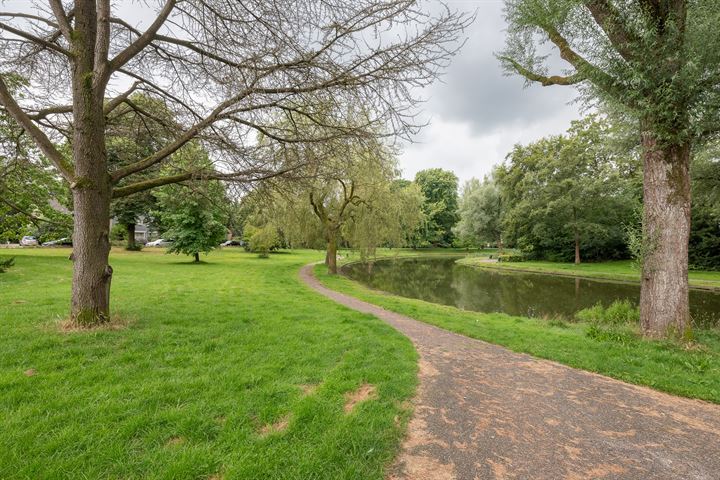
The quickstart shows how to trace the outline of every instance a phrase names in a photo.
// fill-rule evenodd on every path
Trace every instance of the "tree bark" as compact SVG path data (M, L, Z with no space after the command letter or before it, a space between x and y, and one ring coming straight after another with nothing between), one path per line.
M575 254L574 263L577 265L581 263L580 248L580 238L579 233L576 229L575 232L574 240L575 248Z
M127 244L126 248L129 250L135 250L136 246L135 235L135 223L130 223L126 225L127 237Z
M580 250L580 237L579 232L577 226L577 212L575 207L573 207L573 219L574 225L573 229L574 231L574 242L575 252L574 263L577 265L581 263Z
M104 87L95 84L94 62L95 44L97 33L95 1L76 2L75 15L75 28L78 33L73 42L74 57L72 76L73 100L73 135L72 146L75 180L71 186L74 203L73 259L74 263L71 306L71 320L79 325L90 326L108 321L110 315L109 304L112 269L109 264L110 243L109 238L111 187L107 169L107 158L105 146Z
M644 131L642 139L644 168L643 264L640 307L642 329L645 336L655 338L670 336L684 337L690 333L688 270L688 248L691 214L691 200L689 170L691 148L689 143L678 145L661 145L651 131Z
M328 240L326 256L326 260L328 268L328 273L333 275L337 274L337 236L333 233L328 234Z
M200 257L198 252L195 252L194 255L194 261L195 263L199 263L200 261Z

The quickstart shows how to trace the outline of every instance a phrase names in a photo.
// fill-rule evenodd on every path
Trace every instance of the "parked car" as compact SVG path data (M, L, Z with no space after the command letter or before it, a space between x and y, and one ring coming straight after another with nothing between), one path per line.
M44 242L43 241L42 246L47 247L68 246L72 246L72 241L70 238L64 237L66 238L63 238L51 241Z
M38 246L39 244L37 239L33 236L23 236L21 240L20 241L20 245L23 246Z
M149 242L144 246L149 247L166 247L170 246L173 242L173 240L171 239L161 239L163 238L150 242Z
M244 246L245 242L241 240L229 240L220 244L221 247L236 246Z

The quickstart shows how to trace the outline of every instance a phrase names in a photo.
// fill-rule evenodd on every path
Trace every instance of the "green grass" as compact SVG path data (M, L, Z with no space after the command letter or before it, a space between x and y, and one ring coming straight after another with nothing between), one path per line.
M583 263L579 264L542 261L535 261L504 263L482 263L482 257L475 256L458 260L463 264L483 268L501 269L545 273L626 281L639 282L640 278L640 273L630 260L601 262L595 263ZM690 286L720 289L720 271L701 271L691 270L689 274Z
M304 264L323 257L317 251L272 255L270 260L231 250L210 254L201 265L190 264L187 257L168 256L157 252L113 252L113 310L130 323L126 329L61 334L56 323L68 313L71 268L66 249L15 250L16 265L0 277L0 479L210 479L381 479L400 442L409 413L403 402L413 395L416 384L416 355L409 341L374 317L350 311L316 294L298 280L298 270ZM359 404L350 414L344 412L345 395L366 382L377 386L377 399ZM289 418L286 430L263 436L262 426ZM302 385L317 384L317 390L305 396Z
M373 290L341 276L328 276L323 266L318 266L314 271L326 286L390 310L464 335L504 346L514 351L527 353L537 357L549 359L578 368L599 373L633 383L684 396L698 398L720 403L720 334L717 330L697 332L697 343L689 348L675 343L642 340L631 327L608 329L588 324L514 317L503 314L484 314L397 296Z

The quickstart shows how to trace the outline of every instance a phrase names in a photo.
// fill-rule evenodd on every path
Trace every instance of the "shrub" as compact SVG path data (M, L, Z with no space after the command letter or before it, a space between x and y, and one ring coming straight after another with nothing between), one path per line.
M597 325L604 325L615 326L633 324L639 323L640 316L639 307L635 306L629 299L615 301L606 308L599 303L589 308L578 311L575 315L577 320Z
M5 258L7 259L0 258L0 273L3 273L8 269L14 265L14 257L9 257L11 258Z
M278 233L275 227L270 225L265 226L254 231L249 240L249 246L251 251L259 254L259 258L268 258L270 250L276 247L279 241Z
M514 253L510 253L508 254L504 254L500 255L499 254L497 258L498 262L522 262L526 259L525 258L522 254Z
M110 240L117 242L121 242L125 240L127 235L127 228L120 224L116 224L111 228L110 235Z

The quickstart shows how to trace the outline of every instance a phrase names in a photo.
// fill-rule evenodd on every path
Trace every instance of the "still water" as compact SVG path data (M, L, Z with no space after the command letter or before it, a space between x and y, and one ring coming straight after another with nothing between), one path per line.
M426 257L416 258L379 260L369 264L356 263L345 266L342 271L347 276L373 288L403 296L480 312L501 312L519 316L572 318L575 312L594 305L599 302L606 306L618 299L628 299L637 304L640 296L640 287L636 284L622 283L538 274L507 272L475 268L456 264L457 257ZM704 325L720 323L720 292L690 290L691 316Z

